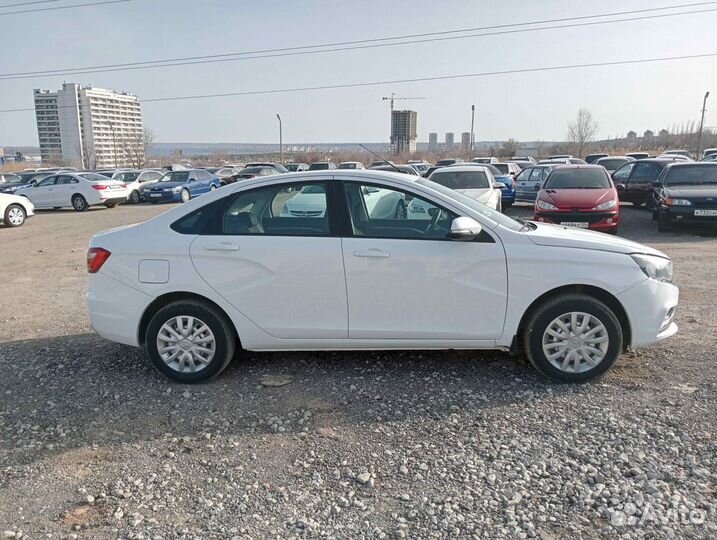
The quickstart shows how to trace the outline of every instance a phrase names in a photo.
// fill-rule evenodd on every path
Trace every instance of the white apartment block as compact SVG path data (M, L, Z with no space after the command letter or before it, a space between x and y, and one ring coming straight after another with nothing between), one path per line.
M140 166L143 159L143 127L140 103L137 96L123 92L119 92L64 82L62 90L54 91L34 89L34 98L41 157L44 163L71 165L80 168L101 168L131 166Z

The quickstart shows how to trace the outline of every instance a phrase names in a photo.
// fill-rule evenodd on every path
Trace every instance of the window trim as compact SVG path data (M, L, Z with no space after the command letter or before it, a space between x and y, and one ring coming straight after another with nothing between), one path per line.
M432 200L426 200L425 195L407 191L402 188L378 183L370 181L350 180L334 180L333 183L340 184L340 196L341 212L336 212L345 218L341 224L343 234L342 237L347 238L381 240L401 240L424 241L441 241L456 242L447 236L443 238L424 238L391 236L393 237L379 236L358 235L354 234L351 214L346 196L345 184L357 184L362 187L367 186L375 187L381 189L387 189L410 194L427 202L446 212L455 219L460 216L453 211L448 209ZM486 228L482 227L481 234L472 242L487 243L495 243L495 239L490 234L486 232Z

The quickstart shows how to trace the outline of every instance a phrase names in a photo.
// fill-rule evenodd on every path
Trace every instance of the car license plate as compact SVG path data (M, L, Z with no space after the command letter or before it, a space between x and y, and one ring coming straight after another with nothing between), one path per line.
M567 226L579 228L587 228L589 227L589 223L585 222L561 222L560 224L564 226Z
M711 209L709 210L694 210L694 215L697 216L717 216L717 210L713 210Z
M161 194L159 193L152 193L151 192L150 197L161 197Z

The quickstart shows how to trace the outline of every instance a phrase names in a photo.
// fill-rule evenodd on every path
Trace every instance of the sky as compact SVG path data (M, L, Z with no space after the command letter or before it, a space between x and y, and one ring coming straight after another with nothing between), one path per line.
M705 91L711 92L705 126L717 126L717 57L668 62L547 71L328 90L150 103L143 104L144 124L153 130L157 142L275 142L278 137L277 112L282 115L285 144L308 142L379 142L389 139L389 104L380 98L392 94L427 99L395 103L418 112L418 141L427 141L430 132L469 132L471 104L476 104L476 140L562 140L579 108L587 108L599 124L598 139L623 135L629 131L660 130L688 121L698 121ZM126 3L16 15L1 15L16 8L1 8L21 0L0 0L2 35L0 74L226 53L442 31L686 4L697 0L603 0L599 2L504 0L500 2L469 0L358 0L131 0ZM266 90L429 77L717 52L717 11L682 16L349 51L126 71L0 81L0 109L32 107L33 88L59 89L64 81L128 91L144 98ZM34 112L0 113L0 146L38 145ZM83 3L90 0L57 0L43 6ZM680 10L717 9L717 3Z

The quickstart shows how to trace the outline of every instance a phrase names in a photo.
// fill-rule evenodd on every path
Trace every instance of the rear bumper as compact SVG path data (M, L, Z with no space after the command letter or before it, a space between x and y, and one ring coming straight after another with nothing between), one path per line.
M618 295L618 299L624 307L630 323L632 339L630 344L633 348L647 346L667 338L675 334L678 328L674 320L679 298L679 290L674 284L661 282L651 279L647 279L639 284Z
M612 231L618 228L620 221L619 212L573 212L569 213L563 212L553 212L535 211L534 218L535 221L555 224L576 223L588 223L587 229L601 231Z
M100 336L111 341L139 347L138 330L142 314L153 298L123 283L100 272L91 276L88 291L86 296L91 325Z

